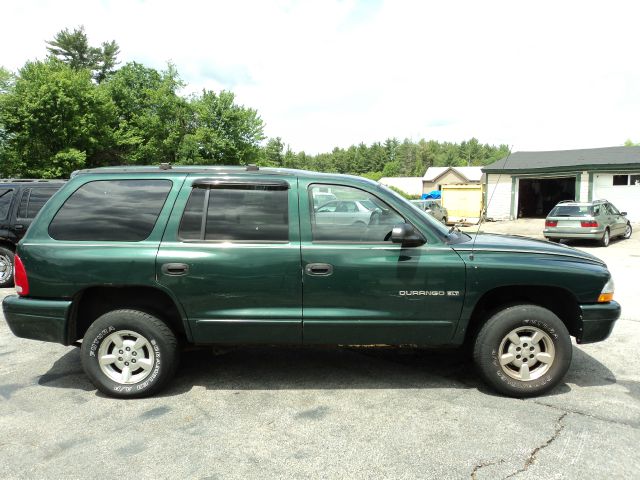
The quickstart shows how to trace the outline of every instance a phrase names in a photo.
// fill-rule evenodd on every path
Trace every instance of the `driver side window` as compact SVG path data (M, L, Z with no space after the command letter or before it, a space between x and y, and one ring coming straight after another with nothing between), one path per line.
M404 218L379 198L360 189L344 186L313 184L309 188L313 242L367 243L373 243L390 242L390 234L393 226L405 222ZM330 193L336 199L329 202L322 202Z

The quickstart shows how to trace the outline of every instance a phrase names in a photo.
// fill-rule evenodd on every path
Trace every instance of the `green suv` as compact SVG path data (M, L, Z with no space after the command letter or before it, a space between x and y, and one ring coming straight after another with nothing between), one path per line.
M470 346L481 376L497 391L517 398L545 393L561 381L571 362L573 335L579 344L607 339L621 311L613 298L613 282L605 264L594 256L558 244L493 234L472 236L449 229L384 186L360 177L254 167L173 167L164 164L159 167L106 168L80 171L46 204L18 247L15 262L16 295L3 299L4 316L15 336L80 346L83 369L99 390L115 397L138 397L155 393L168 382L176 369L181 344L288 344ZM318 211L330 194L338 201L355 200L376 206L365 222L327 222Z

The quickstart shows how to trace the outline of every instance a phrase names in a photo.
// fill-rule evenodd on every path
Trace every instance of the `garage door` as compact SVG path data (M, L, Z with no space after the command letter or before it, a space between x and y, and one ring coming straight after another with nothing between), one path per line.
M482 206L482 185L443 185L441 190L442 198L442 205L447 209L449 221L465 221L469 223L476 223L479 219Z
M633 222L640 222L640 184L636 184L636 179L640 176L640 172L635 172L630 175L626 174L594 174L594 181L593 199L605 199L615 205L618 210L628 212L627 217ZM626 184L622 183L626 178ZM614 178L616 183L614 186Z

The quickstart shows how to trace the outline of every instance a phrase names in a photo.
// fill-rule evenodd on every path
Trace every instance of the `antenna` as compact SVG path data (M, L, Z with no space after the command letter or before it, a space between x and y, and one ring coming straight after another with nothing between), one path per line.
M507 156L505 157L503 165L498 175L498 178L495 184L491 195L488 199L485 209L484 215L481 215L476 233L474 237L472 245L471 252L469 256L470 260L474 260L474 251L476 240L480 230L482 224L487 214L489 206L495 193L501 177L505 169L511 154L513 146L510 146L508 152Z

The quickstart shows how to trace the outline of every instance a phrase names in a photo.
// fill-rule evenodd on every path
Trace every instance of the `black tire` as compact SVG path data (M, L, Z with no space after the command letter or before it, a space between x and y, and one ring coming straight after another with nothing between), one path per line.
M553 312L535 305L516 305L498 311L483 325L475 340L473 357L483 379L499 393L512 397L521 398L541 395L555 387L562 379L570 366L572 354L572 346L570 336L565 325ZM513 361L521 364L519 369L512 363L501 366L501 357L508 358L509 354L513 357ZM520 344L512 342L508 336L513 333L522 340ZM534 344L526 339L533 339L535 331L543 339ZM527 354L516 360L516 347ZM535 377L528 380L518 378L522 373ZM545 352L551 361L539 361ZM523 369L523 362L528 362L526 372ZM539 342L543 343L541 350ZM530 371L528 365L533 367Z
M442 223L446 225L447 223L447 218L446 216L442 218Z
M632 235L632 227L630 223L627 223L627 225L625 228L625 232L623 235L623 239L630 239Z
M161 389L174 375L178 362L178 351L176 337L169 327L161 320L147 313L135 310L122 309L109 312L101 316L91 324L84 337L81 349L81 357L83 369L97 389L109 396L120 398L135 398L153 395ZM99 356L116 357L118 361L113 361L103 367L99 365ZM138 349L133 349L132 340L137 345L140 338L147 342ZM113 334L120 333L119 337L125 341L121 343L122 350L117 350L117 344L121 341ZM124 381L125 369L124 365L128 365L129 381ZM145 369L140 365L151 365ZM126 352L127 344L131 350Z
M13 274L14 256L14 252L6 247L0 247L0 288L12 287L14 284Z
M609 228L606 228L606 229L601 240L599 242L600 246L604 247L608 247L610 243L610 232Z

